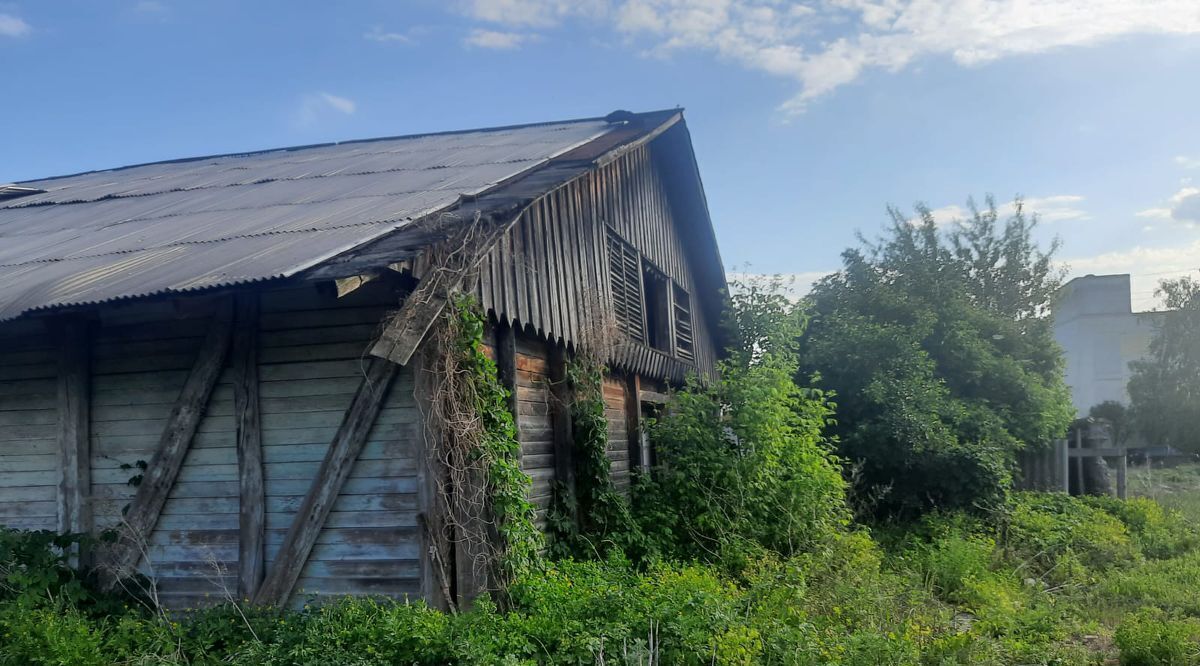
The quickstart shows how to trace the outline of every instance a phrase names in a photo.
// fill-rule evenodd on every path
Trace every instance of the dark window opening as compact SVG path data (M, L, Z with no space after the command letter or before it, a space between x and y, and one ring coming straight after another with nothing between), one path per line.
M647 344L654 349L670 353L672 344L671 335L671 281L664 274L648 264L645 264L642 278L646 311L646 320Z
M694 360L694 345L693 322L689 293L677 284L673 285L674 293L673 303L675 322L675 349L677 357L687 360Z

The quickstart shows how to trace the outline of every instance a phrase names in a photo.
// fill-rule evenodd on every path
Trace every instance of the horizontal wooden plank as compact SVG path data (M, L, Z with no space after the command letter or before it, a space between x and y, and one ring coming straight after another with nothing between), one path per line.
M392 308L376 306L349 307L334 309L322 309L283 311L269 311L261 313L259 320L260 331L272 331L290 329L306 329L320 327L355 325L378 325L389 310L398 308L398 304Z
M57 451L57 443L55 439L47 438L41 439L33 439L6 441L0 442L0 453L7 455L37 455L53 453Z
M415 599L420 592L420 582L418 577L404 578L361 578L339 577L326 578L302 577L297 582L295 596L296 602L320 603L319 599L305 599L311 596L328 596L332 597L374 595L398 596L403 595L410 596Z
M53 486L57 484L57 470L51 469L47 470L16 472L0 472L0 488L30 487L37 486ZM8 490L0 492L0 497L8 498Z
M50 491L49 498L41 501L6 501L0 502L0 524L9 518L24 517L57 517L57 505L54 499L54 492Z

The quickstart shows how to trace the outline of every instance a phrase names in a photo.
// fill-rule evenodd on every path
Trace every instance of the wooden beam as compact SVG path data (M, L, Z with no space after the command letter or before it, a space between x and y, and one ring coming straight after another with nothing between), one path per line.
M427 352L416 354L413 360L414 400L419 413L423 436L418 439L417 493L419 506L418 523L421 529L420 582L422 596L431 607L443 610L457 610L453 563L455 558L453 544L446 536L446 503L440 489L446 482L446 474L439 455L437 443L441 441L441 434L434 419L429 418L433 410L432 399L436 386L434 371Z
M234 337L232 343L232 359L239 481L239 545L238 594L240 599L247 599L256 593L264 574L264 548L265 502L261 418L259 404L258 357L258 320L259 306L257 293L246 293L238 296L236 302Z
M642 389L638 391L638 397L641 402L645 402L664 405L670 402L672 397L669 394Z
M183 387L168 417L166 425L134 498L125 516L123 533L112 551L109 574L118 577L130 574L141 556L141 546L153 530L176 479L225 362L232 336L232 299L224 298L218 302L209 329Z
M399 368L395 363L381 359L372 359L345 414L316 476L288 531L282 546L270 570L254 598L256 605L283 605L290 596L326 519L360 452L383 403L388 390Z
M397 365L404 365L408 363L434 322L448 303L448 297L444 291L440 290L437 281L425 278L405 300L399 311L393 316L385 327L378 340L371 348L369 352L372 356L388 360Z
M554 455L556 480L565 485L573 494L575 486L573 454L573 425L571 415L571 397L566 374L567 360L564 345L555 344L550 346L549 363L549 377L550 381Z
M57 532L62 533L82 534L91 532L91 508L89 411L90 403L89 349L88 322L80 318L71 317L63 320L57 330L57 379L58 443Z
M641 439L641 428L640 375L631 372L626 378L625 402L627 441L630 468L631 472L635 468L645 471L647 467Z

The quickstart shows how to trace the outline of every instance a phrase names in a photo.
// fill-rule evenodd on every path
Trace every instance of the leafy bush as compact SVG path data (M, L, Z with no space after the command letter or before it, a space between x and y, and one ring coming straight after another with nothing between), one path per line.
M1123 522L1109 513L1087 502L1063 494L1047 493L1017 493L1008 510L1005 542L1012 556L1029 564L1031 571L1054 581L1062 581L1088 575L1096 570L1136 563L1142 560L1142 553Z
M1200 663L1200 621L1171 618L1158 609L1147 609L1127 617L1115 633L1114 639L1120 650L1121 664L1125 666L1193 666Z
M724 560L735 568L764 549L787 555L804 552L844 528L849 519L839 465L822 434L833 415L833 406L821 392L799 387L792 381L797 367L796 342L804 324L804 312L767 283L743 284L732 300L730 335L735 341L720 368L720 378L709 385L694 379L676 397L666 414L649 428L659 461L651 476L637 486L635 508L641 528L660 555L683 559Z

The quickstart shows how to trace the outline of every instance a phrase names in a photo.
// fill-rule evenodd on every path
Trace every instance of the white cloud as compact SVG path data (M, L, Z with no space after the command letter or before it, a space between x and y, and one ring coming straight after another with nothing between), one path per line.
M600 15L605 13L612 0L466 0L465 7L467 14L479 20L507 25L518 26L547 27L555 25L565 18L572 15Z
M1043 197L1029 197L1024 199L1023 211L1027 214L1036 214L1039 220L1046 222L1060 222L1090 219L1090 215L1078 205L1086 199L1080 195L1052 195ZM970 215L969 209L956 205L948 205L930 210L937 226L945 226L956 221L967 219ZM997 205L997 210L1002 218L1015 214L1015 205L1012 201Z
M866 70L898 71L925 57L946 57L963 66L974 66L1015 55L1041 53L1057 48L1087 45L1122 36L1138 34L1200 34L1200 14L1194 0L813 0L805 4L791 0L468 0L467 13L477 19L504 25L550 27L572 16L583 16L606 23L628 36L649 41L651 53L664 54L679 50L707 51L751 69L794 80L800 90L780 107L787 113L801 113L809 102L859 78Z
M410 44L413 40L411 36L405 33L386 31L378 26L374 26L368 32L364 33L363 38L370 41L385 43L391 43Z
M1155 219L1171 220L1181 224L1186 227L1200 226L1200 188L1189 186L1183 186L1166 201L1166 205L1148 208L1137 212L1134 216Z
M346 115L353 115L357 109L357 105L352 99L324 92L306 95L301 101L295 115L295 124L299 127L307 127L316 124L322 117L326 117L331 113Z
M474 29L464 39L464 44L471 47L499 50L511 50L519 48L524 44L535 39L537 35L479 29Z
M32 29L30 25L22 19L11 14L4 13L0 13L0 37L22 37L30 33Z
M1158 304L1154 291L1160 280L1180 276L1200 270L1200 239L1191 242L1160 247L1137 246L1127 250L1116 251L1093 256L1070 259L1063 262L1072 277L1093 274L1097 275L1131 273L1131 287L1134 311L1144 311L1152 309Z
M1181 155L1175 157L1173 161L1179 166L1185 169L1195 169L1200 168L1200 158L1185 156Z

